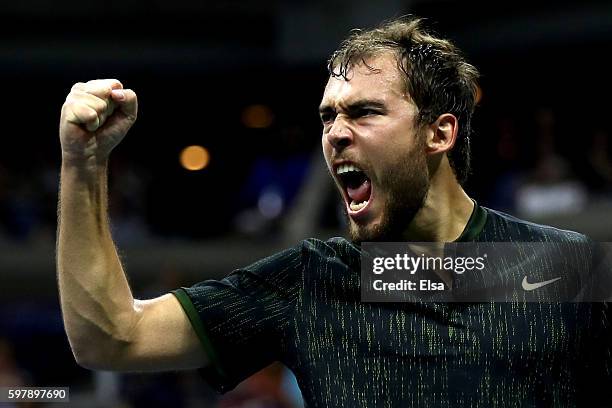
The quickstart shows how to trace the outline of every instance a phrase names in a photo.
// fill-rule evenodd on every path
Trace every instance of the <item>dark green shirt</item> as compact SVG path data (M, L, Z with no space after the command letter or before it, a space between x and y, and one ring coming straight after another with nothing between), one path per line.
M611 337L607 324L605 303L361 303L360 298L360 249L342 237L325 241L309 239L291 248L236 271L221 281L209 281L174 291L189 317L211 361L210 366L202 370L204 376L220 393L230 390L247 377L275 361L281 361L295 373L307 407L527 407L612 406ZM588 238L580 234L526 222L496 211L477 206L460 240L484 242L543 242L586 243Z

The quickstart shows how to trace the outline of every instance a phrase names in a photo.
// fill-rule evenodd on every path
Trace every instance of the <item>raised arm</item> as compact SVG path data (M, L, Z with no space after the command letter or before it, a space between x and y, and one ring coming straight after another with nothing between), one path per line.
M57 253L58 280L64 323L73 352L78 363L89 368L128 371L150 371L202 367L206 360L195 332L177 300L170 294L144 301L134 300L110 233L107 211L107 163L110 152L124 137L137 118L137 96L132 90L124 89L118 80L96 80L74 85L62 108L60 130L62 156Z

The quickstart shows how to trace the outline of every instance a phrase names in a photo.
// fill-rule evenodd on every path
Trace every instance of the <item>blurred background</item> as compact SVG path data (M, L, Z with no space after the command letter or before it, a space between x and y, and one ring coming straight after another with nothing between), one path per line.
M326 79L325 60L352 28L373 26L386 19L408 13L430 18L430 27L455 41L482 73L480 102L475 116L473 141L474 171L466 189L480 203L531 220L581 231L600 241L612 241L612 178L610 105L612 65L607 55L612 45L612 4L604 1L505 1L488 7L476 2L442 0L308 1L83 0L3 2L0 8L0 75L3 85L0 160L0 385L71 386L71 406L128 407L301 407L299 389L284 367L272 366L224 397L217 396L194 372L120 375L83 370L74 363L62 327L55 277L54 248L60 151L57 134L60 107L74 82L98 78L117 78L140 95L139 121L111 157L110 206L113 230L136 296L151 297L209 278L220 278L234 269L311 236L322 238L343 234L343 215L320 153L320 126L317 109Z

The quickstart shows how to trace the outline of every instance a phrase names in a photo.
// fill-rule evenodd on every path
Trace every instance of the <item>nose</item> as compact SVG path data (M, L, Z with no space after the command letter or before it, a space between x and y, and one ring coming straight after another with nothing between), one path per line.
M337 151L341 151L349 146L353 143L353 135L352 131L346 124L343 120L337 117L332 126L327 134L327 139L328 143L332 145Z

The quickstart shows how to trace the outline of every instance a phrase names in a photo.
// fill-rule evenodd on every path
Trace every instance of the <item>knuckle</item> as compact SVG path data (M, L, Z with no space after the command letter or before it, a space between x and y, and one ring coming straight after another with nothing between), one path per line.
M74 113L79 109L78 102L75 101L70 98L67 98L66 102L64 103L62 107L62 111L70 111L73 113Z
M68 102L65 102L62 106L61 111L61 115L62 117L66 116L66 115L69 111L70 107Z
M101 80L94 80L89 82L84 86L84 91L90 94L97 95L106 95L110 94L111 90L111 85Z
M77 82L72 86L71 91L79 90L83 88L85 85L85 83L81 82Z
M88 95L87 94L84 90L80 89L74 89L68 94L67 99L68 100L73 101L77 101L81 99L84 95Z
M70 108L73 103L74 103L72 99L69 94L62 106L62 109L65 109Z
M67 96L66 100L72 100L76 98L78 96L76 95L82 94L82 91L81 91L77 89L73 89Z

